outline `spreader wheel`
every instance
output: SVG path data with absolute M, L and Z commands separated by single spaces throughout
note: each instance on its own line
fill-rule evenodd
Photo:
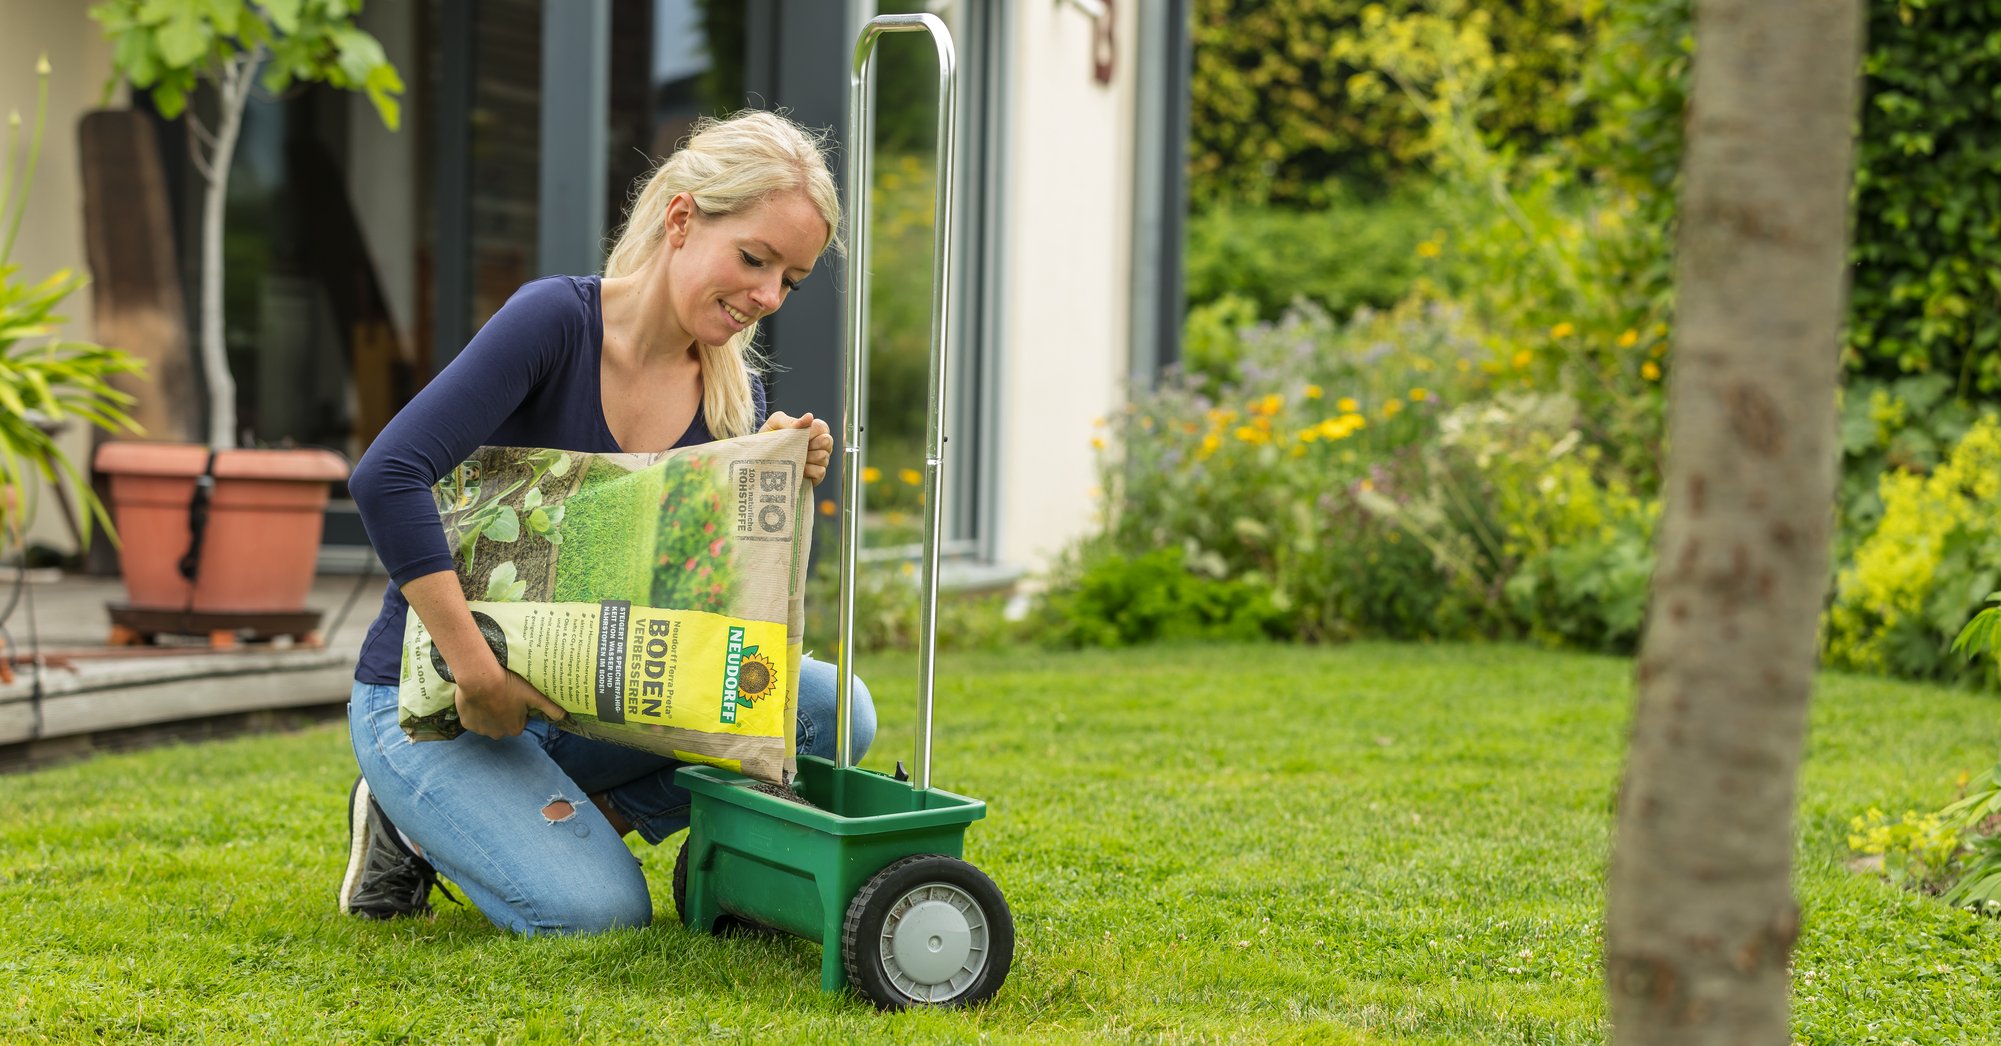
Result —
M 842 929 L 842 960 L 851 984 L 883 1010 L 915 1006 L 970 1006 L 984 1001 L 997 991 L 1009 973 L 1014 945 L 1012 918 L 1002 894 L 989 877 L 973 866 L 955 858 L 933 854 L 905 858 L 883 869 L 859 890 L 848 906 Z
M 725 912 L 718 916 L 713 926 L 707 929 L 712 935 L 724 937 L 755 937 L 778 936 L 781 931 Z M 690 846 L 685 840 L 677 856 L 672 879 L 672 894 L 676 909 L 684 925 L 688 925 L 687 898 L 687 881 L 690 858 Z

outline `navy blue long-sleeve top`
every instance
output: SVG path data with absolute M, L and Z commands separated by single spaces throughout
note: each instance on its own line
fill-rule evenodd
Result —
M 389 422 L 354 469 L 348 484 L 369 537 L 390 578 L 380 612 L 363 640 L 355 677 L 361 683 L 396 684 L 408 606 L 399 587 L 415 578 L 455 568 L 431 488 L 481 445 L 558 449 L 591 453 L 621 452 L 604 418 L 601 395 L 602 316 L 599 278 L 554 276 L 523 285 L 481 329 L 455 359 Z M 675 447 L 706 443 L 713 439 L 700 408 Z M 761 427 L 767 410 L 761 381 L 751 380 L 756 422 Z

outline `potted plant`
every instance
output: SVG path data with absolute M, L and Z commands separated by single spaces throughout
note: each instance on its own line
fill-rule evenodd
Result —
M 402 81 L 377 40 L 354 24 L 362 0 L 105 0 L 89 10 L 114 45 L 115 76 L 148 93 L 162 116 L 187 120 L 192 159 L 204 187 L 200 216 L 199 355 L 207 394 L 208 444 L 106 443 L 98 449 L 96 467 L 109 476 L 114 513 L 128 535 L 120 556 L 132 609 L 179 611 L 179 627 L 150 628 L 113 610 L 114 621 L 140 631 L 222 632 L 261 625 L 241 615 L 300 614 L 312 581 L 329 484 L 347 476 L 346 462 L 325 450 L 237 449 L 236 384 L 225 353 L 223 330 L 223 219 L 228 180 L 242 118 L 254 85 L 276 93 L 301 82 L 364 91 L 387 126 L 397 128 Z M 215 113 L 211 129 L 189 105 L 202 82 L 214 89 Z
M 45 56 L 38 60 L 37 112 L 26 154 L 17 168 L 14 159 L 21 146 L 19 119 L 10 121 L 7 152 L 0 160 L 0 283 L 0 553 L 22 552 L 28 526 L 33 520 L 43 481 L 66 494 L 79 505 L 78 536 L 87 546 L 95 519 L 111 529 L 105 512 L 80 469 L 66 455 L 55 437 L 59 427 L 75 418 L 108 431 L 139 431 L 123 409 L 132 399 L 108 383 L 110 376 L 140 372 L 143 362 L 119 350 L 62 338 L 57 332 L 66 319 L 55 311 L 85 280 L 65 269 L 38 281 L 22 278 L 11 257 L 39 156 L 45 119 L 50 68 Z

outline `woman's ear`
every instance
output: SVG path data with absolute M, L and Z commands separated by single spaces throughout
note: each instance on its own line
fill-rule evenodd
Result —
M 664 217 L 664 232 L 667 242 L 677 249 L 685 245 L 695 208 L 691 194 L 684 192 L 675 195 L 669 200 Z

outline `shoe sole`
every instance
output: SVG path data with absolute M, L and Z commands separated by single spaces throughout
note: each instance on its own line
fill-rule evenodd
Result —
M 353 914 L 352 899 L 364 871 L 367 842 L 364 830 L 357 830 L 357 825 L 366 826 L 371 793 L 364 778 L 359 778 L 351 791 L 348 813 L 350 836 L 350 853 L 338 897 L 339 909 L 342 914 Z

